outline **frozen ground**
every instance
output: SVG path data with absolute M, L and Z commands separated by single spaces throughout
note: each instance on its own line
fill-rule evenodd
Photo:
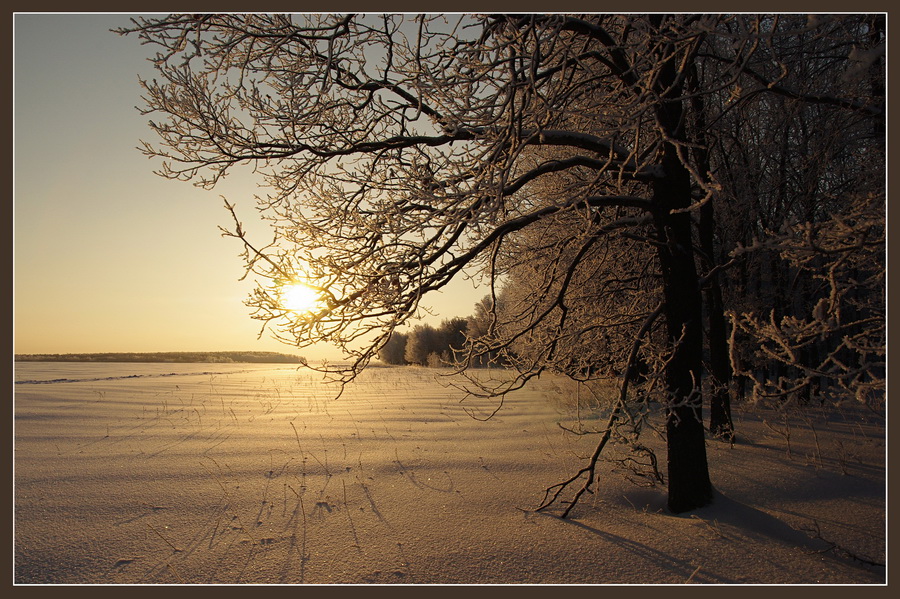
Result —
M 469 415 L 495 406 L 467 400 L 435 381 L 435 370 L 415 368 L 371 369 L 337 401 L 316 375 L 281 365 L 17 365 L 15 393 L 15 582 L 22 584 L 65 583 L 119 584 L 240 583 L 279 584 L 581 583 L 585 584 L 708 583 L 886 583 L 885 560 L 885 424 L 880 416 L 852 407 L 827 414 L 817 409 L 787 421 L 777 412 L 736 409 L 737 444 L 708 441 L 710 468 L 717 495 L 712 506 L 677 516 L 666 513 L 664 488 L 640 488 L 627 482 L 605 461 L 596 493 L 586 496 L 567 520 L 534 511 L 547 488 L 579 470 L 597 437 L 566 434 L 558 424 L 572 425 L 571 387 L 547 377 L 510 397 L 495 418 L 482 422 Z

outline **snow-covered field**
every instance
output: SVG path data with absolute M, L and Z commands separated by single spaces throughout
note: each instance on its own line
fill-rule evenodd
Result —
M 605 461 L 596 492 L 585 497 L 567 521 L 535 510 L 548 487 L 577 472 L 595 445 L 597 436 L 568 434 L 558 424 L 573 425 L 572 384 L 546 377 L 506 399 L 503 409 L 489 421 L 472 418 L 493 410 L 495 403 L 468 399 L 441 384 L 437 369 L 371 368 L 340 397 L 314 373 L 284 365 L 234 364 L 76 364 L 16 363 L 15 408 L 15 583 L 174 584 L 252 583 L 275 584 L 581 583 L 585 584 L 708 583 L 886 583 L 885 555 L 885 425 L 882 417 L 854 406 L 827 412 L 817 408 L 785 419 L 779 412 L 736 406 L 737 444 L 708 441 L 711 475 L 718 495 L 712 506 L 677 516 L 665 511 L 665 489 L 632 486 Z M 664 461 L 662 441 L 646 437 Z

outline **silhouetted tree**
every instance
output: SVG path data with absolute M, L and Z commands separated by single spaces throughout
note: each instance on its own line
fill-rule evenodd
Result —
M 527 240 L 540 240 L 540 256 L 551 267 L 524 276 L 534 294 L 514 298 L 521 320 L 492 318 L 486 342 L 470 338 L 470 355 L 513 354 L 530 344 L 530 356 L 513 361 L 517 377 L 487 390 L 474 379 L 472 392 L 501 396 L 562 361 L 573 330 L 599 353 L 607 314 L 588 311 L 581 289 L 592 289 L 610 307 L 618 293 L 617 318 L 634 303 L 631 346 L 619 347 L 623 368 L 620 399 L 587 467 L 557 487 L 543 507 L 563 501 L 562 492 L 581 482 L 563 515 L 594 485 L 597 460 L 628 399 L 629 385 L 641 360 L 658 368 L 658 400 L 665 404 L 669 509 L 678 513 L 705 505 L 712 499 L 703 426 L 704 318 L 703 287 L 724 264 L 714 257 L 700 262 L 694 219 L 709 202 L 716 202 L 714 221 L 738 227 L 721 209 L 721 199 L 740 197 L 732 212 L 765 224 L 762 204 L 773 198 L 722 186 L 719 167 L 733 157 L 693 151 L 714 148 L 727 124 L 741 131 L 731 140 L 740 145 L 767 112 L 741 99 L 783 99 L 862 120 L 871 132 L 885 113 L 878 95 L 877 43 L 871 45 L 872 19 L 864 15 L 793 17 L 741 15 L 472 15 L 444 16 L 255 14 L 251 15 L 179 15 L 137 20 L 129 31 L 160 50 L 155 62 L 160 80 L 144 81 L 146 111 L 164 119 L 150 123 L 160 139 L 144 151 L 164 160 L 160 174 L 211 188 L 231 169 L 250 162 L 272 191 L 258 205 L 274 228 L 275 240 L 264 248 L 248 237 L 230 203 L 234 226 L 225 232 L 243 242 L 247 269 L 262 280 L 247 304 L 283 340 L 299 347 L 330 340 L 354 361 L 337 375 L 348 382 L 377 355 L 396 329 L 415 317 L 422 297 L 465 272 L 481 271 L 497 299 L 504 276 L 525 269 Z M 322 308 L 300 317 L 280 304 L 279 286 L 300 278 L 319 293 Z M 770 140 L 759 139 L 744 154 L 765 162 Z M 643 269 L 613 261 L 632 246 Z M 800 147 L 816 139 L 791 132 L 787 144 Z M 752 185 L 758 174 L 746 169 L 729 174 Z M 745 105 L 753 116 L 746 128 L 734 117 Z M 827 187 L 840 205 L 851 205 L 838 186 Z M 832 75 L 848 72 L 865 76 L 838 81 Z M 406 346 L 420 344 L 414 328 Z
M 457 363 L 457 358 L 463 351 L 466 347 L 467 339 L 466 332 L 468 328 L 468 321 L 464 318 L 458 317 L 454 317 L 442 321 L 438 331 L 440 337 L 439 342 L 441 349 L 441 359 L 448 365 Z
M 394 331 L 390 337 L 380 349 L 378 353 L 378 357 L 383 363 L 394 365 L 403 365 L 408 363 L 405 357 L 406 346 L 408 338 L 407 335 L 398 331 Z

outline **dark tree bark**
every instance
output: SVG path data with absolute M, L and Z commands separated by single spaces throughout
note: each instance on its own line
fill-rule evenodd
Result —
M 691 222 L 687 212 L 658 217 L 657 230 L 662 242 L 659 247 L 659 257 L 663 272 L 666 322 L 668 339 L 674 349 L 666 370 L 666 381 L 670 397 L 667 412 L 668 506 L 672 512 L 679 513 L 707 505 L 712 500 L 712 489 L 707 466 L 700 386 L 702 363 L 702 320 L 701 297 L 691 246 Z M 667 177 L 654 186 L 654 199 L 659 205 L 674 209 L 686 207 L 690 200 L 687 172 L 677 159 L 666 159 Z M 667 153 L 674 153 L 674 148 L 670 148 Z
M 709 404 L 710 408 L 709 423 L 709 431 L 717 437 L 730 442 L 734 440 L 734 426 L 731 415 L 730 383 L 732 378 L 732 370 L 729 356 L 728 335 L 728 327 L 724 312 L 724 305 L 720 283 L 715 273 L 708 283 L 706 291 L 708 327 L 708 339 L 710 371 L 711 378 Z M 701 230 L 712 227 L 711 223 L 704 222 L 704 207 L 701 211 Z M 713 250 L 710 238 L 709 251 Z M 703 243 L 705 252 L 707 243 Z M 701 231 L 701 239 L 705 235 Z
M 705 506 L 712 501 L 712 486 L 709 478 L 702 413 L 702 397 L 700 385 L 702 370 L 702 300 L 693 252 L 691 217 L 687 210 L 691 204 L 690 176 L 672 142 L 666 142 L 663 149 L 662 164 L 665 176 L 654 183 L 652 188 L 658 244 L 658 254 L 662 271 L 668 341 L 673 353 L 666 368 L 665 376 L 669 397 L 667 419 L 668 507 L 672 512 L 679 513 Z M 681 140 L 684 136 L 682 99 L 663 101 L 657 112 L 658 125 L 674 140 Z M 677 79 L 672 57 L 668 55 L 658 81 L 658 89 L 663 90 L 663 98 L 681 98 L 681 84 Z
M 715 270 L 717 266 L 715 240 L 715 195 L 708 197 L 700 209 L 698 232 L 701 251 L 701 263 L 707 274 L 704 288 L 708 326 L 707 337 L 708 341 L 710 381 L 709 390 L 709 431 L 715 436 L 730 442 L 734 441 L 734 427 L 731 415 L 731 390 L 732 370 L 729 355 L 728 330 L 720 278 Z M 695 145 L 693 149 L 693 156 L 704 185 L 709 184 L 708 175 L 711 171 L 709 141 L 706 135 L 707 124 L 704 98 L 699 92 L 696 69 L 693 68 L 688 79 L 691 106 L 695 121 L 694 128 Z

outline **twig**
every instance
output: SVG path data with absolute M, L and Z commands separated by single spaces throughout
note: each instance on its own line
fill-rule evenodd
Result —
M 549 487 L 545 490 L 544 500 L 536 511 L 542 511 L 557 501 L 563 491 L 570 485 L 586 474 L 586 479 L 583 485 L 575 494 L 560 517 L 565 519 L 584 493 L 593 493 L 591 487 L 594 481 L 596 468 L 600 456 L 612 433 L 613 428 L 620 416 L 625 410 L 629 382 L 633 375 L 636 367 L 637 357 L 643 336 L 649 331 L 653 323 L 662 312 L 664 306 L 662 302 L 645 320 L 637 334 L 632 345 L 618 398 L 596 447 L 587 465 L 581 469 L 574 475 L 565 481 Z
M 148 523 L 146 523 L 148 527 L 162 539 L 166 543 L 176 552 L 184 551 L 173 544 L 167 539 L 157 530 Z
M 702 566 L 698 566 L 693 572 L 687 579 L 684 584 L 690 583 L 696 574 L 700 571 L 701 567 Z
M 171 570 L 171 571 L 179 581 L 183 584 L 187 584 L 187 582 L 179 575 L 177 571 L 172 564 L 168 563 L 166 563 L 167 568 Z
M 804 528 L 799 530 L 809 533 L 814 533 L 813 538 L 821 540 L 830 546 L 822 552 L 830 551 L 836 554 L 845 556 L 855 561 L 868 565 L 878 567 L 886 567 L 885 563 L 878 562 L 871 558 L 853 552 L 847 549 L 835 542 L 823 537 L 817 520 L 813 519 L 814 528 Z

